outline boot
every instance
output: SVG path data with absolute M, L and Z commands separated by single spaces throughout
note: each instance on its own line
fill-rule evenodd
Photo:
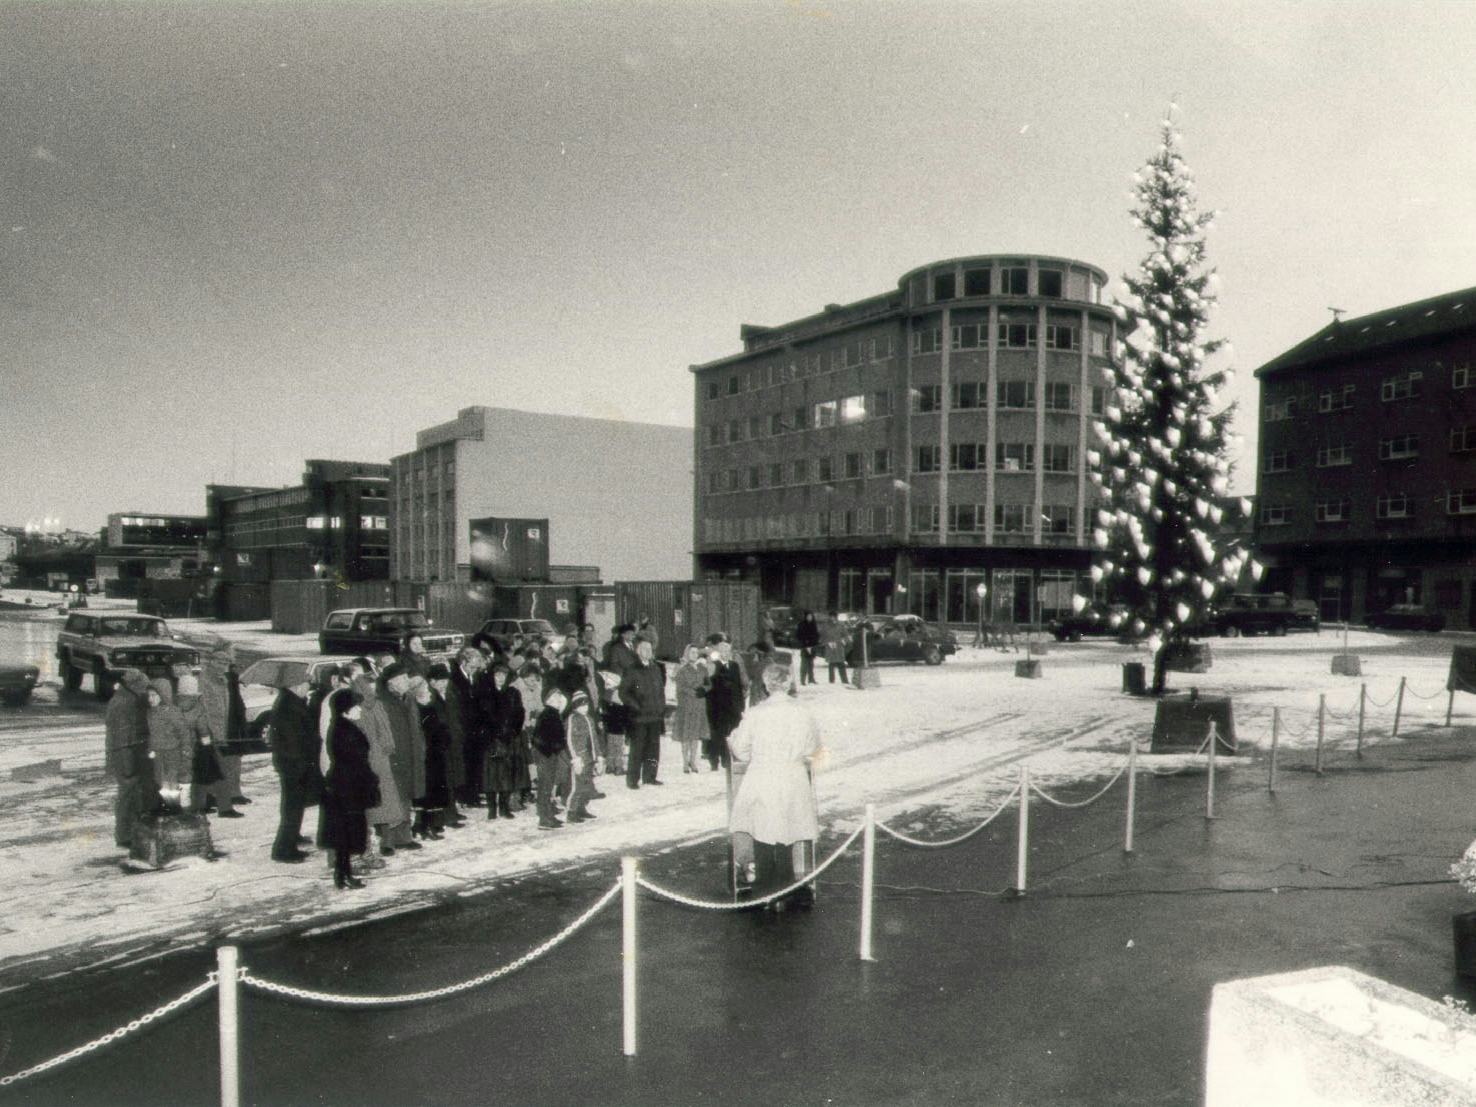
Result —
M 497 818 L 499 803 L 498 793 L 490 792 L 487 795 L 487 818 L 489 821 Z
M 499 814 L 501 818 L 509 819 L 513 818 L 513 814 L 510 801 L 510 794 L 506 792 L 498 793 Z

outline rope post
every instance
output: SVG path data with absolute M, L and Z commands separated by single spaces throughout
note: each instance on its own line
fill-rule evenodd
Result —
M 1397 695 L 1394 719 L 1391 735 L 1391 737 L 1397 738 L 1398 734 L 1406 683 L 1406 677 L 1401 677 Z
M 1206 820 L 1212 820 L 1216 817 L 1214 811 L 1215 789 L 1216 750 L 1218 743 L 1217 725 L 1212 719 L 1209 724 L 1208 743 L 1207 777 L 1206 794 L 1206 809 L 1205 816 Z
M 1360 685 L 1357 731 L 1355 753 L 1358 759 L 1362 759 L 1362 749 L 1365 721 L 1366 683 Z
M 217 948 L 217 978 L 218 998 L 220 1107 L 240 1107 L 239 1059 L 239 989 L 238 948 L 231 945 L 223 945 Z
M 1279 738 L 1280 720 L 1279 707 L 1273 707 L 1271 744 L 1268 789 L 1269 793 L 1274 794 L 1276 790 L 1277 756 Z
M 1028 867 L 1027 853 L 1028 848 L 1029 798 L 1030 787 L 1029 770 L 1028 765 L 1022 764 L 1020 770 L 1019 815 L 1017 837 L 1017 873 L 1015 891 L 1018 896 L 1023 896 L 1026 890 Z
M 872 950 L 875 834 L 875 809 L 873 804 L 866 804 L 863 843 L 860 936 L 859 956 L 862 961 L 875 961 Z
M 622 951 L 623 973 L 623 1055 L 635 1057 L 637 1048 L 636 1030 L 637 1024 L 637 858 L 625 855 L 621 860 L 623 901 L 623 940 Z
M 1317 739 L 1316 743 L 1314 768 L 1318 776 L 1322 774 L 1323 751 L 1325 724 L 1325 694 L 1319 694 L 1319 702 L 1317 724 Z
M 1135 808 L 1137 741 L 1135 735 L 1129 739 L 1126 823 L 1124 845 L 1124 853 L 1134 852 L 1134 830 Z
M 1453 710 L 1454 689 L 1450 689 L 1449 694 L 1448 703 L 1445 721 L 1445 725 L 1448 729 L 1451 725 Z

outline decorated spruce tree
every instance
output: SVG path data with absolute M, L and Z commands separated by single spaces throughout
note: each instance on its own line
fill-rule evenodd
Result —
M 1215 298 L 1211 290 L 1214 271 L 1206 266 L 1204 235 L 1214 216 L 1198 212 L 1192 176 L 1179 153 L 1179 137 L 1171 119 L 1164 120 L 1160 148 L 1136 176 L 1134 219 L 1147 233 L 1151 247 L 1137 272 L 1124 277 L 1128 295 L 1116 304 L 1121 336 L 1110 398 L 1095 429 L 1099 445 L 1088 453 L 1092 478 L 1101 495 L 1095 521 L 1093 575 L 1112 601 L 1125 605 L 1127 629 L 1146 638 L 1154 656 L 1152 694 L 1163 693 L 1168 650 L 1248 564 L 1249 551 L 1221 534 L 1230 473 L 1226 432 L 1235 405 L 1220 405 L 1218 395 L 1230 382 L 1230 371 L 1208 368 L 1207 361 L 1223 343 L 1204 334 Z M 1236 500 L 1231 509 L 1247 513 L 1250 504 Z

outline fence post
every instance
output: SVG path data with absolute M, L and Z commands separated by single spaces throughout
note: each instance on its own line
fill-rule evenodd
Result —
M 637 894 L 637 858 L 624 855 L 622 859 L 623 917 L 623 1055 L 635 1056 L 637 1048 L 637 918 L 636 912 Z
M 1029 794 L 1030 786 L 1028 765 L 1021 764 L 1020 776 L 1019 814 L 1017 836 L 1017 875 L 1015 891 L 1017 895 L 1023 896 L 1026 890 L 1028 867 L 1027 855 L 1028 847 Z
M 1454 688 L 1449 691 L 1447 711 L 1445 721 L 1445 725 L 1448 729 L 1451 725 L 1453 710 Z
M 1209 722 L 1208 745 L 1206 808 L 1205 816 L 1208 821 L 1215 818 L 1214 809 L 1215 787 L 1216 749 L 1218 743 L 1217 726 L 1213 720 Z
M 1357 732 L 1355 752 L 1357 758 L 1361 759 L 1365 720 L 1366 683 L 1360 685 Z
M 1317 736 L 1314 767 L 1315 771 L 1318 775 L 1322 775 L 1322 767 L 1325 721 L 1325 694 L 1319 694 L 1319 701 L 1317 727 Z
M 231 945 L 223 945 L 217 948 L 217 980 L 218 1002 L 220 1099 L 221 1107 L 240 1107 L 239 1066 L 238 948 Z
M 1406 682 L 1406 678 L 1401 676 L 1397 696 L 1396 705 L 1391 737 L 1397 738 L 1402 711 L 1402 706 L 1404 695 Z
M 1279 737 L 1279 707 L 1273 707 L 1272 728 L 1268 789 L 1269 793 L 1274 794 L 1276 789 L 1277 757 Z
M 1134 850 L 1134 834 L 1137 744 L 1136 735 L 1129 738 L 1127 802 L 1125 839 L 1124 844 L 1124 852 L 1131 854 Z
M 875 812 L 874 804 L 866 804 L 863 838 L 860 938 L 859 956 L 862 961 L 875 961 L 872 949 L 874 876 Z

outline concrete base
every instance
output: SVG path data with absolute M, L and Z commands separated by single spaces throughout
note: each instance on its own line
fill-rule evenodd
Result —
M 1038 660 L 1028 659 L 1015 662 L 1014 673 L 1015 677 L 1037 679 L 1042 677 L 1041 665 Z
M 1224 695 L 1201 695 L 1193 699 L 1188 693 L 1163 696 L 1157 704 L 1151 741 L 1151 752 L 1194 752 L 1204 745 L 1211 720 L 1215 723 L 1220 741 L 1216 751 L 1218 756 L 1237 752 L 1232 700 Z
M 1361 674 L 1361 658 L 1357 655 L 1342 653 L 1333 655 L 1331 662 L 1331 675 L 1357 676 Z
M 1168 646 L 1165 661 L 1165 671 L 1171 671 L 1191 673 L 1204 673 L 1212 667 L 1212 651 L 1208 642 L 1173 642 Z
M 852 669 L 852 683 L 855 688 L 860 689 L 879 688 L 881 683 L 879 670 L 873 667 L 858 667 Z
M 1403 1107 L 1412 1104 L 1445 1107 L 1476 1102 L 1476 1019 L 1403 989 L 1345 967 L 1333 966 L 1217 984 L 1210 1002 L 1205 1107 L 1296 1105 Z

